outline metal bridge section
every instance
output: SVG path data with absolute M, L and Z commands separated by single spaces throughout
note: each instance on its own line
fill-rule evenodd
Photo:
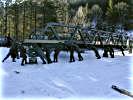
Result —
M 80 26 L 72 25 L 65 25 L 61 23 L 48 23 L 44 29 L 43 28 L 41 33 L 31 34 L 29 37 L 29 39 L 25 39 L 24 42 L 35 43 L 56 43 L 54 44 L 61 42 L 63 43 L 68 42 L 70 43 L 75 42 L 77 44 L 81 44 L 86 45 L 84 44 L 90 45 L 99 46 L 111 45 L 115 47 L 118 46 L 127 46 L 127 41 L 129 38 L 126 33 L 121 33 L 119 32 L 115 33 L 106 31 L 98 30 L 94 29 L 84 28 Z
M 127 42 L 129 38 L 126 33 L 116 33 L 105 31 L 93 29 L 86 28 L 76 25 L 67 25 L 60 23 L 48 23 L 44 29 L 41 29 L 41 33 L 37 32 L 35 33 L 37 34 L 31 34 L 28 39 L 26 39 L 22 42 L 25 44 L 29 46 L 31 46 L 35 49 L 36 49 L 35 51 L 40 51 L 42 52 L 37 52 L 39 56 L 40 55 L 43 55 L 39 57 L 42 59 L 47 55 L 41 54 L 47 50 L 45 49 L 49 49 L 50 52 L 54 50 L 58 47 L 63 50 L 67 49 L 65 48 L 71 46 L 74 44 L 76 44 L 78 49 L 86 49 L 93 50 L 95 53 L 95 55 L 98 59 L 100 56 L 98 52 L 97 48 L 105 48 L 109 46 L 113 47 L 111 48 L 115 48 L 119 49 L 121 46 L 125 48 L 127 47 Z
M 92 30 L 90 30 L 87 32 L 83 32 L 83 34 L 86 34 L 86 37 L 84 37 L 85 41 L 88 41 L 92 44 L 96 46 L 105 46 L 110 45 L 114 47 L 121 46 L 125 46 L 126 47 L 128 45 L 127 42 L 129 38 L 129 36 L 125 33 L 121 33 L 119 32 L 115 33 L 106 31 L 98 30 L 90 29 Z

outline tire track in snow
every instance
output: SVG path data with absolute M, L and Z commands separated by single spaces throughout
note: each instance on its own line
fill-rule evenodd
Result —
M 47 82 L 43 82 L 42 84 L 49 88 L 49 90 L 47 89 L 48 90 L 44 92 L 47 92 L 48 96 L 52 96 L 51 97 L 53 96 L 58 98 L 69 97 L 75 95 L 75 93 L 73 89 L 68 85 L 68 83 L 63 80 L 62 80 L 58 78 L 54 78 L 52 79 L 48 79 Z M 54 94 L 50 92 L 52 91 L 51 90 L 56 92 Z

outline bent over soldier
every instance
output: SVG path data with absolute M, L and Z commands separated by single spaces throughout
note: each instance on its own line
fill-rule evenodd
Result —
M 103 57 L 108 57 L 108 48 L 106 46 L 104 49 Z
M 122 46 L 120 46 L 120 50 L 121 50 L 123 56 L 125 56 L 124 51 L 124 47 Z
M 104 48 L 103 58 L 104 57 L 108 57 L 108 51 L 109 53 L 111 58 L 114 58 L 114 51 L 112 46 L 108 46 Z
M 74 46 L 75 48 L 76 53 L 77 51 L 79 61 L 82 61 L 83 59 L 83 58 L 81 54 L 81 50 L 78 45 L 75 44 Z
M 112 46 L 110 46 L 109 51 L 111 58 L 114 58 L 114 51 Z
M 77 52 L 78 54 L 79 61 L 82 61 L 83 59 L 82 55 L 81 57 L 81 52 L 79 51 Z
M 21 65 L 23 66 L 25 62 L 26 65 L 27 64 L 27 60 L 26 49 L 23 47 L 21 47 L 20 52 L 20 57 L 22 57 Z
M 74 46 L 71 45 L 69 49 L 70 49 L 70 61 L 68 62 L 75 62 L 74 53 Z
M 101 57 L 98 52 L 97 48 L 94 46 L 90 46 L 90 50 L 91 48 L 95 53 L 95 57 L 96 55 L 97 59 L 101 59 Z
M 48 64 L 52 63 L 50 56 L 50 52 L 48 48 L 46 48 L 46 59 Z
M 67 45 L 67 47 L 70 52 L 70 61 L 68 62 L 75 62 L 74 53 L 75 50 L 77 52 L 79 61 L 82 61 L 83 59 L 82 55 L 81 54 L 81 50 L 77 44 L 75 43 L 71 43 Z
M 61 49 L 57 48 L 54 50 L 54 61 L 52 62 L 58 62 L 58 57 L 60 50 Z
M 9 56 L 11 56 L 12 60 L 12 62 L 15 62 L 15 59 L 17 56 L 18 51 L 16 46 L 18 45 L 14 42 L 11 47 L 8 53 L 4 59 L 1 61 L 3 62 L 7 59 L 8 59 Z

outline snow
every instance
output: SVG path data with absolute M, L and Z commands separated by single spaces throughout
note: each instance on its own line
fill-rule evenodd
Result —
M 28 99 L 34 100 L 38 99 L 39 100 L 57 100 L 61 99 L 66 100 L 130 100 L 131 98 L 127 96 L 119 94 L 119 93 L 111 89 L 111 85 L 116 85 L 120 87 L 128 90 L 132 92 L 133 92 L 133 70 L 132 66 L 133 54 L 129 54 L 128 51 L 125 51 L 126 56 L 122 56 L 121 52 L 120 52 L 116 50 L 115 53 L 115 59 L 109 58 L 96 59 L 94 55 L 93 51 L 86 51 L 86 52 L 82 54 L 84 59 L 82 62 L 78 61 L 77 55 L 75 52 L 76 62 L 72 63 L 69 63 L 69 53 L 67 52 L 61 52 L 59 56 L 59 61 L 58 63 L 46 64 L 42 64 L 42 62 L 38 57 L 38 64 L 27 65 L 23 66 L 20 65 L 21 61 L 21 59 L 16 59 L 16 62 L 11 62 L 11 58 L 8 58 L 4 63 L 0 62 L 0 77 L 1 75 L 0 82 L 0 88 L 1 86 L 0 94 L 1 100 L 30 100 Z M 2 60 L 8 52 L 9 48 L 0 48 L 0 61 L 3 61 Z M 100 50 L 100 54 L 102 55 L 103 50 Z M 53 54 L 51 54 L 51 58 L 53 58 Z

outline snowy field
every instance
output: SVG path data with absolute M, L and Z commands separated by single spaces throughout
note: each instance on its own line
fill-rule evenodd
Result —
M 17 59 L 16 62 L 11 62 L 11 58 L 9 58 L 3 63 L 1 62 L 2 60 L 8 52 L 8 48 L 0 48 L 0 77 L 1 75 L 0 82 L 0 95 L 2 99 L 0 100 L 56 100 L 60 100 L 58 99 L 67 100 L 129 100 L 133 99 L 127 96 L 123 95 L 122 95 L 115 91 L 111 89 L 111 85 L 116 85 L 120 87 L 128 90 L 132 92 L 133 92 L 133 63 L 132 65 L 133 58 L 133 54 L 128 54 L 128 52 L 125 52 L 126 56 L 122 56 L 121 52 L 116 51 L 115 54 L 115 59 L 109 58 L 96 59 L 94 55 L 93 51 L 88 51 L 82 54 L 84 58 L 84 61 L 80 62 L 78 60 L 77 55 L 75 52 L 76 62 L 72 63 L 69 63 L 69 53 L 65 52 L 61 52 L 59 56 L 59 61 L 58 63 L 46 64 L 42 64 L 41 60 L 38 57 L 38 64 L 28 65 L 22 66 L 20 65 L 21 61 L 21 59 Z M 100 51 L 101 56 L 103 51 Z M 51 53 L 51 57 L 53 60 L 53 57 Z M 16 71 L 18 72 L 20 73 L 16 73 Z

